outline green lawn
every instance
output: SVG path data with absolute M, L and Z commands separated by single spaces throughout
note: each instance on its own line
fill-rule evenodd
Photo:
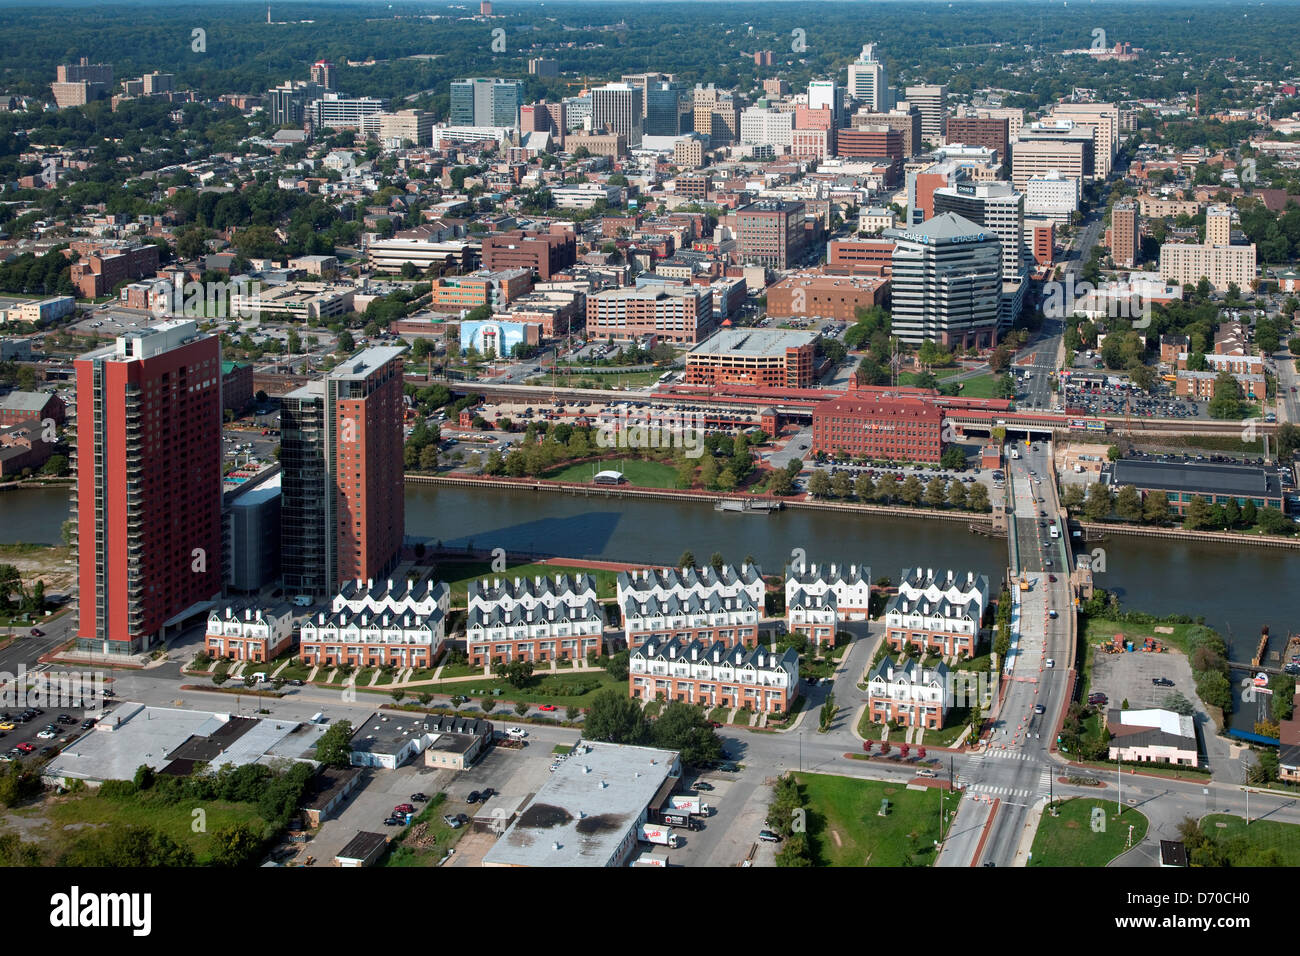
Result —
M 1186 642 L 1187 632 L 1198 624 L 1161 624 L 1145 625 L 1102 618 L 1088 617 L 1086 621 L 1084 636 L 1086 642 L 1091 645 L 1108 642 L 1117 634 L 1123 634 L 1126 640 L 1132 640 L 1138 649 L 1134 653 L 1142 653 L 1140 649 L 1143 639 L 1150 637 L 1186 653 Z M 1156 633 L 1156 626 L 1172 628 L 1172 633 Z
M 481 675 L 483 672 L 483 666 L 465 663 L 463 664 L 450 664 L 443 667 L 440 677 L 444 679 Z M 413 674 L 413 680 L 417 678 Z M 420 679 L 432 679 L 428 677 Z
M 966 398 L 996 398 L 996 385 L 998 376 L 988 374 L 956 383 L 960 387 L 959 396 Z
M 649 701 L 642 710 L 647 717 L 657 717 L 662 709 L 663 706 L 661 702 L 657 701 Z
M 567 573 L 571 575 L 583 573 L 593 575 L 596 581 L 598 599 L 610 599 L 616 596 L 616 572 L 605 570 L 597 570 L 568 566 L 535 563 L 508 567 L 505 572 L 494 572 L 490 561 L 438 561 L 437 566 L 438 577 L 449 584 L 451 589 L 450 601 L 453 607 L 465 607 L 468 586 L 471 581 L 497 577 L 520 577 L 553 576 L 557 574 Z
M 1261 851 L 1272 849 L 1281 855 L 1277 865 L 1291 867 L 1300 866 L 1300 826 L 1272 821 L 1254 820 L 1248 826 L 1244 818 L 1217 814 L 1206 817 L 1202 822 L 1202 830 L 1220 844 L 1227 841 Z
M 885 867 L 932 864 L 936 854 L 934 842 L 939 836 L 940 790 L 915 791 L 896 784 L 826 775 L 797 773 L 796 778 L 803 788 L 807 810 L 808 835 L 815 864 L 822 866 L 862 866 Z M 946 810 L 955 811 L 961 796 L 949 794 L 943 799 Z M 888 816 L 877 816 L 883 798 L 890 801 Z
M 633 486 L 670 489 L 676 487 L 676 469 L 670 465 L 632 458 L 593 462 L 586 462 L 545 472 L 542 477 L 550 480 L 579 483 L 590 483 L 595 472 L 603 470 L 617 470 L 623 472 L 629 484 Z
M 1147 817 L 1129 806 L 1117 819 L 1115 800 L 1106 801 L 1096 798 L 1077 798 L 1058 803 L 1059 816 L 1054 817 L 1044 811 L 1032 847 L 1031 866 L 1103 867 L 1126 850 L 1129 824 L 1133 826 L 1133 847 L 1139 844 L 1145 836 L 1148 824 Z M 1093 810 L 1096 806 L 1104 810 L 1104 830 L 1094 829 Z
M 932 369 L 931 372 L 937 380 L 941 382 L 946 379 L 966 371 L 965 367 L 957 366 Z M 902 372 L 899 376 L 899 386 L 913 386 L 915 385 L 920 373 L 912 372 Z
M 730 714 L 731 708 L 727 707 L 719 706 L 712 709 L 709 713 L 707 719 L 711 721 L 722 723 L 726 723 Z
M 258 814 L 254 804 L 225 802 L 218 800 L 204 801 L 205 831 L 196 833 L 193 828 L 194 819 L 192 801 L 182 801 L 170 806 L 151 804 L 142 805 L 131 799 L 104 799 L 93 791 L 78 795 L 56 798 L 36 806 L 10 811 L 19 816 L 49 821 L 35 832 L 41 837 L 41 850 L 55 858 L 84 832 L 100 825 L 115 824 L 153 827 L 192 850 L 199 864 L 204 864 L 211 849 L 212 835 L 224 827 L 247 822 L 260 836 L 267 823 Z

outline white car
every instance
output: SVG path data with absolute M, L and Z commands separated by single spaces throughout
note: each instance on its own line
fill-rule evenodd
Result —
M 1048 668 L 1054 668 L 1055 663 L 1054 659 L 1045 659 L 1045 666 Z
M 514 739 L 524 739 L 527 735 L 526 731 L 519 727 L 509 727 L 506 731 L 506 735 Z
M 46 730 L 44 730 L 36 735 L 39 739 L 52 739 L 57 736 L 55 732 Z

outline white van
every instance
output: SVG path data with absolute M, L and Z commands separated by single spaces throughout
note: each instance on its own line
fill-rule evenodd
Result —
M 251 676 L 256 683 L 263 683 L 268 681 L 268 677 L 266 672 L 254 672 Z

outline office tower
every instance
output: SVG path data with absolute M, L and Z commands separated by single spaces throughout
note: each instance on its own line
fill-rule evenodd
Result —
M 645 89 L 645 105 L 644 134 L 648 136 L 676 136 L 693 131 L 693 109 L 690 91 L 684 84 L 666 81 L 650 82 Z
M 551 103 L 544 100 L 520 108 L 520 125 L 521 135 L 536 132 L 549 133 L 558 149 L 563 150 L 568 130 L 567 109 L 564 102 Z
M 113 68 L 111 64 L 90 64 L 88 58 L 82 56 L 78 64 L 65 64 L 56 66 L 56 82 L 65 83 L 85 82 L 111 86 L 113 82 Z
M 346 97 L 334 92 L 327 92 L 319 99 L 312 102 L 309 115 L 316 129 L 333 129 L 360 128 L 364 119 L 384 112 L 388 108 L 385 100 L 367 97 Z
M 638 87 L 625 83 L 613 83 L 592 89 L 592 130 L 604 129 L 625 136 L 630 147 L 639 146 L 643 135 L 643 91 Z
M 528 68 L 529 74 L 542 78 L 554 78 L 559 76 L 558 61 L 550 58 L 533 58 L 528 60 Z
M 286 594 L 332 594 L 344 581 L 378 579 L 392 570 L 400 560 L 404 529 L 402 347 L 372 347 L 341 363 L 323 378 L 285 395 L 282 401 L 281 436 L 282 494 L 281 527 L 281 563 Z
M 287 81 L 280 86 L 267 91 L 262 98 L 263 107 L 274 126 L 301 126 L 309 114 L 308 103 L 325 94 L 325 89 L 315 82 Z M 311 117 L 314 121 L 316 116 L 312 110 Z
M 1116 266 L 1122 268 L 1133 267 L 1141 261 L 1141 252 L 1137 203 L 1129 201 L 1123 201 L 1115 204 L 1112 210 L 1111 237 L 1111 256 Z M 1208 236 L 1209 219 L 1207 211 L 1207 241 L 1213 242 Z
M 861 111 L 852 116 L 851 124 L 855 127 L 886 126 L 899 132 L 902 138 L 902 146 L 904 159 L 913 156 L 920 152 L 922 143 L 920 114 L 910 104 L 902 103 L 887 113 L 880 113 Z
M 836 135 L 836 156 L 848 158 L 892 158 L 900 161 L 904 159 L 902 134 L 897 130 L 883 125 L 838 129 Z
M 1226 246 L 1231 244 L 1231 234 L 1232 210 L 1229 206 L 1218 204 L 1206 207 L 1206 244 Z
M 329 60 L 319 60 L 310 67 L 310 80 L 328 90 L 336 90 L 337 74 L 336 67 Z
M 1117 105 L 1104 103 L 1062 103 L 1053 107 L 1050 114 L 1053 119 L 1067 120 L 1092 127 L 1094 135 L 1094 158 L 1097 176 L 1103 178 L 1109 175 L 1120 144 L 1121 116 Z
M 481 0 L 480 5 L 480 15 L 487 17 L 493 15 L 493 8 L 491 0 Z
M 523 101 L 523 81 L 495 78 L 472 78 L 452 81 L 451 88 L 449 126 L 516 127 L 519 121 L 519 109 Z
M 1021 190 L 1029 176 L 1041 176 L 1053 169 L 1059 170 L 1062 176 L 1079 179 L 1081 183 L 1095 176 L 1095 131 L 1093 127 L 1075 123 L 1071 120 L 1053 120 L 1033 123 L 1023 128 L 1012 146 L 1012 181 Z
M 802 201 L 760 200 L 740 208 L 735 212 L 737 240 L 741 261 L 747 264 L 763 265 L 775 269 L 787 269 L 801 260 L 806 248 L 804 224 L 805 206 Z
M 1030 176 L 1025 180 L 1026 214 L 1032 217 L 1043 218 L 1060 223 L 1067 223 L 1078 208 L 1080 196 L 1080 182 L 1078 178 L 1062 176 L 1058 170 L 1052 169 L 1041 175 Z
M 896 242 L 892 256 L 892 330 L 904 341 L 914 345 L 929 340 L 951 347 L 990 347 L 995 341 L 1001 307 L 1001 244 L 995 234 L 952 213 L 944 213 L 918 226 L 884 231 L 884 237 Z
M 76 487 L 75 502 L 79 596 L 77 649 L 110 654 L 135 654 L 166 638 L 171 627 L 221 591 L 222 420 L 220 343 L 215 335 L 199 333 L 196 321 L 173 320 L 126 333 L 109 345 L 81 356 L 75 362 L 77 390 Z
M 960 183 L 954 186 L 937 188 L 933 193 L 933 210 L 936 217 L 949 212 L 995 233 L 1002 244 L 1002 278 L 1009 280 L 1020 280 L 1027 267 L 1027 251 L 1024 239 L 1024 213 L 1025 197 L 1008 182 L 982 182 L 978 183 Z
M 905 87 L 907 101 L 915 107 L 921 116 L 922 138 L 932 146 L 942 144 L 946 129 L 947 97 L 947 85 L 916 85 Z
M 174 91 L 174 74 L 154 72 L 142 75 L 143 91 L 144 95 L 156 95 Z
M 884 64 L 875 57 L 875 44 L 865 44 L 858 60 L 849 65 L 847 90 L 848 96 L 864 105 L 871 112 L 886 112 L 892 108 L 887 72 Z
M 740 142 L 750 143 L 784 149 L 791 146 L 794 114 L 761 107 L 753 106 L 743 111 L 741 115 L 741 125 Z
M 1009 146 L 1010 139 L 1009 128 L 1009 121 L 1005 118 L 968 117 L 950 117 L 947 122 L 946 143 L 984 147 L 996 150 L 999 164 L 1010 165 Z
M 721 101 L 721 96 L 718 90 L 710 83 L 707 88 L 697 84 L 693 92 L 692 106 L 693 110 L 693 131 L 713 137 L 713 116 Z
M 837 129 L 844 125 L 846 120 L 845 100 L 844 96 L 845 90 L 833 80 L 811 81 L 808 87 L 808 108 L 814 110 L 829 109 L 832 121 L 831 129 Z
M 1161 277 L 1167 282 L 1177 285 L 1196 285 L 1201 278 L 1206 278 L 1214 289 L 1224 291 L 1233 283 L 1240 289 L 1249 289 L 1251 283 L 1257 276 L 1256 244 L 1231 246 L 1221 245 L 1166 242 L 1161 245 L 1159 263 Z

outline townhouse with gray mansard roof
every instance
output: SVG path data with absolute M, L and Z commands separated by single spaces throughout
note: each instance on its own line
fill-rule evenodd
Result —
M 706 707 L 747 707 L 756 713 L 785 713 L 796 694 L 799 683 L 797 652 L 790 648 L 779 652 L 761 645 L 752 648 L 715 642 L 672 638 L 662 643 L 653 639 L 631 651 L 629 661 L 629 692 L 633 698 L 645 701 L 661 699 L 666 702 L 682 701 Z

